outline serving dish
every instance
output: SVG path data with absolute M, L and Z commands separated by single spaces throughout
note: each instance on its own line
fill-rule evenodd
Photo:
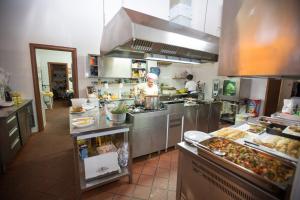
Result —
M 83 117 L 81 118 L 77 118 L 72 120 L 72 125 L 75 127 L 80 128 L 87 127 L 93 124 L 94 124 L 95 121 L 93 117 Z
M 248 133 L 242 130 L 236 129 L 237 128 L 226 127 L 228 128 L 223 128 L 219 130 L 212 133 L 210 134 L 217 137 L 222 137 L 232 140 L 236 140 L 247 137 L 248 135 Z
M 282 136 L 287 137 L 293 139 L 300 140 L 300 126 L 289 126 L 285 128 L 282 132 Z
M 298 159 L 300 156 L 300 141 L 295 140 L 279 136 L 275 135 L 265 134 L 261 135 L 260 135 L 252 140 L 251 142 L 255 143 L 256 144 L 261 145 L 270 149 L 272 149 L 276 154 L 276 151 L 280 152 L 291 157 L 295 159 Z
M 285 160 L 254 148 L 248 147 L 227 139 L 219 137 L 213 137 L 197 144 L 198 154 L 212 161 L 246 179 L 266 190 L 275 194 L 281 195 L 288 190 L 287 189 L 291 184 L 292 180 L 295 170 L 296 166 L 293 162 L 289 162 Z M 221 156 L 215 153 L 216 150 L 221 152 L 225 152 L 225 155 Z

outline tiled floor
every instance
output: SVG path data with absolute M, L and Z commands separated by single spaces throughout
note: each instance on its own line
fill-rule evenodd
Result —
M 68 108 L 61 103 L 55 103 L 53 110 L 47 112 L 47 116 L 48 120 L 46 128 L 43 132 L 32 135 L 29 139 L 27 143 L 18 154 L 14 160 L 8 167 L 6 174 L 0 176 L 0 199 L 7 200 L 72 200 L 76 199 L 76 192 L 73 159 L 73 150 L 72 141 L 69 135 L 68 118 Z M 134 164 L 133 169 L 133 184 L 129 184 L 126 178 L 104 186 L 88 192 L 83 195 L 83 199 L 89 200 L 144 199 L 175 199 L 177 163 L 178 150 L 173 150 L 158 156 L 154 156 L 150 159 L 142 158 L 138 159 Z
M 150 158 L 149 157 L 141 158 L 135 161 L 133 167 L 133 183 L 129 185 L 127 177 L 121 180 L 107 185 L 101 188 L 88 192 L 83 195 L 83 198 L 87 200 L 106 199 L 120 199 L 125 200 L 134 199 L 167 200 L 175 200 L 176 194 L 176 190 L 178 155 L 178 150 L 173 150 L 159 155 L 155 155 Z

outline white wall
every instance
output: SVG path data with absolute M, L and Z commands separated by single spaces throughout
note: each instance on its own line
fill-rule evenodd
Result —
M 146 0 L 104 0 L 105 24 L 107 24 L 119 10 L 122 7 L 124 7 L 140 12 L 160 18 L 167 20 L 169 20 L 169 5 L 170 1 L 168 0 L 150 0 L 152 1 Z
M 29 43 L 37 43 L 71 47 L 77 48 L 79 91 L 80 96 L 84 95 L 86 86 L 90 81 L 85 79 L 86 55 L 89 53 L 100 53 L 100 45 L 102 21 L 99 9 L 102 10 L 102 4 L 100 0 L 91 0 L 87 1 L 83 0 L 29 0 L 25 1 L 15 0 L 1 0 L 0 3 L 0 45 L 0 66 L 12 74 L 10 83 L 13 90 L 20 91 L 24 98 L 33 99 L 34 97 L 29 47 Z

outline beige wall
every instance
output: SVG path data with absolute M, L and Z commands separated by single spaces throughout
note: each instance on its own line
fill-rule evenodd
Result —
M 15 0 L 5 0 L 0 2 L 0 25 L 1 29 L 0 36 L 0 66 L 12 74 L 10 83 L 13 90 L 20 91 L 24 98 L 33 99 L 34 96 L 29 47 L 29 43 L 36 43 L 47 44 L 77 48 L 79 93 L 81 96 L 85 94 L 85 87 L 91 82 L 85 78 L 85 70 L 87 61 L 86 57 L 88 53 L 94 53 L 98 54 L 100 51 L 100 43 L 102 22 L 100 12 L 102 9 L 102 4 L 100 0 L 91 0 L 87 1 L 83 0 L 29 0 L 25 1 Z

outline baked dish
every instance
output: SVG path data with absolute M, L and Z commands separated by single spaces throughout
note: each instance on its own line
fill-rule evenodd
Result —
M 224 128 L 217 131 L 213 133 L 214 136 L 221 137 L 232 140 L 235 140 L 246 137 L 248 135 L 247 132 L 243 131 L 228 127 L 229 128 Z
M 225 153 L 223 158 L 251 171 L 273 182 L 280 184 L 286 183 L 294 174 L 294 168 L 290 167 L 280 160 L 266 154 L 258 151 L 249 147 L 238 144 L 232 141 L 220 138 L 211 138 L 207 143 L 200 143 L 213 151 L 220 151 Z
M 274 149 L 278 151 L 288 155 L 294 158 L 298 159 L 300 156 L 300 141 L 295 140 L 283 137 L 273 135 L 265 139 L 257 138 L 253 139 L 253 142 L 257 144 L 265 146 L 269 148 Z

